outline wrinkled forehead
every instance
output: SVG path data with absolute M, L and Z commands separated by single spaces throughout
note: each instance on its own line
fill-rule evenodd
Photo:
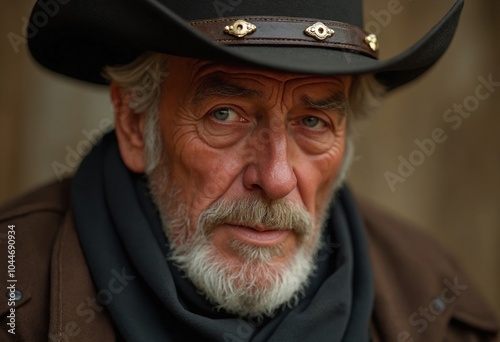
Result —
M 169 62 L 169 71 L 174 74 L 171 76 L 178 80 L 178 85 L 184 84 L 188 84 L 194 95 L 199 94 L 201 90 L 207 93 L 212 88 L 219 88 L 235 89 L 240 88 L 240 91 L 246 95 L 252 95 L 256 97 L 263 96 L 267 92 L 275 88 L 287 87 L 295 92 L 302 92 L 306 91 L 310 93 L 335 92 L 339 92 L 347 95 L 352 79 L 351 75 L 326 76 L 288 73 L 271 70 L 253 68 L 195 59 L 172 56 Z

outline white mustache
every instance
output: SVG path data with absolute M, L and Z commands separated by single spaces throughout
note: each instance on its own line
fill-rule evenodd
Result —
M 263 226 L 275 229 L 289 229 L 294 231 L 300 235 L 309 235 L 313 230 L 314 220 L 309 212 L 300 205 L 283 199 L 277 200 L 270 200 L 255 196 L 236 199 L 226 200 L 220 200 L 214 203 L 201 214 L 198 220 L 198 228 L 205 234 L 209 234 L 213 227 L 222 224 L 238 224 L 251 227 L 259 226 Z

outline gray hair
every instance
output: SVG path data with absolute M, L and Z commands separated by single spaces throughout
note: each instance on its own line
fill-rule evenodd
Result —
M 162 148 L 160 132 L 158 128 L 159 106 L 160 100 L 164 90 L 162 85 L 165 78 L 168 74 L 168 55 L 148 51 L 129 64 L 118 66 L 107 66 L 104 70 L 105 76 L 122 87 L 123 91 L 131 94 L 130 107 L 134 113 L 145 114 L 145 134 L 146 174 L 150 173 L 159 163 L 162 156 Z M 337 179 L 341 183 L 349 167 L 354 155 L 354 146 L 353 141 L 357 133 L 356 124 L 362 119 L 370 116 L 380 104 L 386 89 L 370 74 L 354 75 L 348 100 L 349 112 L 347 124 L 348 132 L 346 144 L 346 152 L 344 156 L 343 164 Z
M 165 78 L 168 74 L 167 70 L 168 64 L 168 56 L 160 53 L 146 52 L 129 64 L 117 66 L 107 66 L 104 70 L 104 75 L 108 80 L 116 82 L 122 89 L 122 93 L 130 93 L 130 98 L 129 107 L 135 114 L 145 114 L 145 130 L 144 134 L 145 144 L 146 168 L 146 174 L 150 174 L 159 163 L 163 152 L 160 133 L 158 128 L 159 106 L 163 91 L 162 85 Z

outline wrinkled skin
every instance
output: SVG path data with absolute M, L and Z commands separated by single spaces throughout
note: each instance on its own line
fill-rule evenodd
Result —
M 179 57 L 171 57 L 160 106 L 159 123 L 165 157 L 170 163 L 170 179 L 182 190 L 177 200 L 186 205 L 186 213 L 191 223 L 184 233 L 187 239 L 193 234 L 199 214 L 217 200 L 242 198 L 255 195 L 272 200 L 285 199 L 303 206 L 316 220 L 314 235 L 319 236 L 319 221 L 330 199 L 335 178 L 341 166 L 346 140 L 346 120 L 342 108 L 325 105 L 332 97 L 347 97 L 352 78 L 348 76 L 330 77 L 297 75 L 238 67 Z M 238 259 L 228 242 L 237 240 L 247 244 L 263 246 L 281 245 L 283 253 L 276 257 L 276 262 L 287 262 L 297 248 L 298 238 L 292 230 L 272 234 L 272 227 L 250 227 L 256 230 L 238 230 L 230 222 L 216 227 L 209 238 L 224 258 Z M 117 114 L 116 127 L 121 155 L 128 168 L 135 172 L 144 172 L 144 116 Z M 199 85 L 215 78 L 222 80 L 224 85 L 231 84 L 230 88 L 215 85 L 200 93 Z M 120 93 L 117 84 L 112 84 L 112 95 L 115 103 L 127 104 L 128 98 Z

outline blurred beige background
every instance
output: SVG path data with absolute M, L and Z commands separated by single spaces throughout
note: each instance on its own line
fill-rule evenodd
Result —
M 493 88 L 490 96 L 484 100 L 474 100 L 480 77 L 500 82 L 500 51 L 498 40 L 500 29 L 500 2 L 496 0 L 468 0 L 456 37 L 450 49 L 431 71 L 414 83 L 392 93 L 375 116 L 364 125 L 358 145 L 356 160 L 350 174 L 350 182 L 355 191 L 415 223 L 440 240 L 461 262 L 500 317 L 500 189 L 500 114 L 500 87 Z M 33 0 L 2 1 L 0 19 L 0 203 L 42 183 L 56 179 L 55 167 L 74 163 L 74 151 L 85 150 L 86 132 L 97 132 L 113 116 L 106 89 L 83 84 L 51 73 L 34 64 L 23 42 L 12 43 L 13 38 L 22 34 Z M 400 0 L 397 13 L 384 16 L 393 0 L 366 0 L 365 17 L 367 28 L 379 34 L 382 58 L 387 58 L 410 46 L 439 20 L 454 0 Z M 430 138 L 435 129 L 441 129 L 446 141 L 437 144 L 434 151 L 420 161 L 415 140 L 423 141 Z M 384 176 L 389 172 L 397 175 L 401 158 L 420 164 L 391 187 Z M 446 122 L 442 114 L 465 102 L 466 108 L 473 108 L 455 130 L 456 121 Z M 59 169 L 60 174 L 67 175 L 66 170 Z

